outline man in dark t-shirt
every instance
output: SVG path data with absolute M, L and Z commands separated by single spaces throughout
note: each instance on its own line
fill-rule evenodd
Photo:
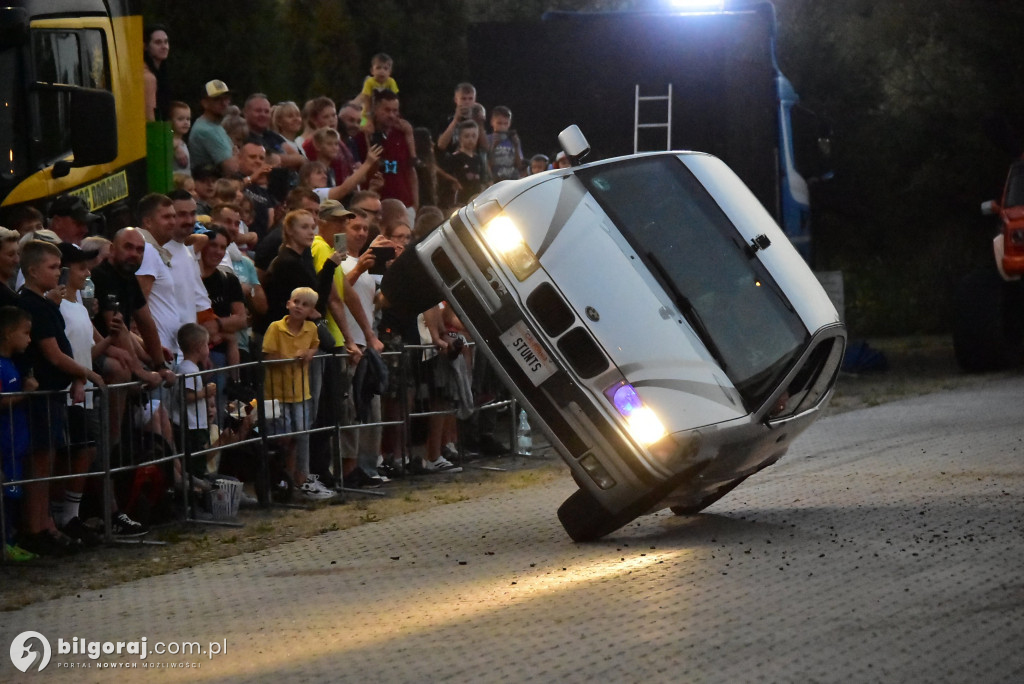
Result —
M 217 332 L 211 339 L 211 358 L 217 367 L 237 364 L 239 360 L 236 333 L 247 325 L 243 290 L 236 275 L 220 267 L 229 242 L 226 231 L 215 225 L 208 235 L 208 240 L 202 251 L 199 263 L 201 277 L 210 299 L 212 309 L 216 317 Z
M 109 334 L 113 318 L 119 314 L 125 330 L 135 323 L 143 339 L 144 347 L 151 360 L 151 366 L 166 383 L 173 383 L 176 379 L 167 364 L 155 322 L 135 274 L 141 265 L 145 247 L 145 241 L 140 231 L 134 228 L 124 228 L 115 234 L 108 260 L 92 270 L 92 277 L 96 290 L 95 295 L 101 309 L 94 322 L 101 335 Z

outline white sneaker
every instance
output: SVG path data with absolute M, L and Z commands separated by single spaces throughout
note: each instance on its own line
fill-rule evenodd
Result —
M 439 456 L 438 459 L 432 462 L 425 459 L 423 461 L 423 467 L 426 473 L 455 473 L 462 472 L 462 467 L 454 464 L 449 461 L 443 456 Z
M 306 481 L 301 487 L 301 493 L 306 499 L 313 500 L 326 500 L 334 497 L 337 494 L 320 483 L 318 475 L 314 474 L 309 474 Z

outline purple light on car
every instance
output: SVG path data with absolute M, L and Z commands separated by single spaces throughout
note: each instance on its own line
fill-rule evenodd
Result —
M 621 415 L 627 419 L 633 415 L 638 409 L 642 408 L 643 404 L 634 388 L 631 384 L 624 384 L 615 390 L 612 400 L 616 409 Z

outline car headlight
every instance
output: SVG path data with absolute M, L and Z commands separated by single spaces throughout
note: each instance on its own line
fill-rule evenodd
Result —
M 539 262 L 535 255 L 525 241 L 520 231 L 513 221 L 506 216 L 497 216 L 486 224 L 483 228 L 483 235 L 489 245 L 505 262 L 518 280 L 523 281 L 536 271 L 539 267 Z
M 665 428 L 653 410 L 645 406 L 632 385 L 625 383 L 611 388 L 607 393 L 615 409 L 625 418 L 628 431 L 635 440 L 646 448 L 662 439 L 666 434 Z

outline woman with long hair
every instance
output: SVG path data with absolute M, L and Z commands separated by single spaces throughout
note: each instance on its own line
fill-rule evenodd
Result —
M 146 121 L 163 120 L 167 119 L 170 100 L 170 95 L 167 83 L 166 61 L 169 54 L 169 37 L 166 29 L 163 25 L 156 24 L 145 27 L 144 36 L 144 71 L 143 75 Z

